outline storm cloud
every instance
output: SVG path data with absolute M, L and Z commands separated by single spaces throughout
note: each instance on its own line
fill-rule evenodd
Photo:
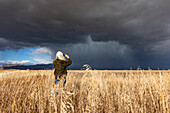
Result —
M 167 58 L 169 54 L 168 48 L 170 48 L 169 44 L 170 36 L 170 17 L 169 8 L 170 0 L 105 0 L 32 0 L 0 0 L 0 44 L 1 50 L 5 50 L 6 48 L 15 49 L 30 47 L 37 47 L 37 46 L 49 48 L 53 54 L 51 55 L 54 59 L 55 52 L 58 50 L 62 50 L 72 56 L 75 62 L 75 65 L 81 65 L 84 63 L 88 63 L 95 66 L 94 67 L 104 68 L 111 67 L 115 68 L 118 67 L 125 67 L 141 65 L 157 67 L 168 67 Z

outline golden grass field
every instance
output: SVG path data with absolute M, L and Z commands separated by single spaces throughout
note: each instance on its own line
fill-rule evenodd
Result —
M 0 70 L 0 113 L 16 112 L 17 113 L 33 113 L 37 112 L 46 113 L 51 113 L 55 112 L 60 113 L 169 113 L 170 103 L 170 87 L 169 83 L 170 79 L 170 70 L 165 71 L 141 70 L 129 70 L 111 71 L 92 70 L 88 71 L 74 70 L 68 70 L 67 82 L 64 89 L 56 90 L 60 93 L 55 97 L 56 87 L 54 83 L 54 79 L 53 70 L 40 70 L 36 71 L 30 70 Z

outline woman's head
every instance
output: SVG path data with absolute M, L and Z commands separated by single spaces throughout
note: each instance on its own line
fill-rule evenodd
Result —
M 62 52 L 60 51 L 59 50 L 56 54 L 56 59 L 62 60 L 66 60 Z

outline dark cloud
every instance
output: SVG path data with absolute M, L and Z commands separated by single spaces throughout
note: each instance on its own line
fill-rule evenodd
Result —
M 130 67 L 133 63 L 134 62 L 133 55 L 133 51 L 127 45 L 123 45 L 118 42 L 114 41 L 102 42 L 97 42 L 92 40 L 90 36 L 89 36 L 84 44 L 80 44 L 68 45 L 64 47 L 60 47 L 50 46 L 51 49 L 52 47 L 52 52 L 54 56 L 57 50 L 60 50 L 64 52 L 64 53 L 69 54 L 71 58 L 73 61 L 73 65 L 72 67 L 76 68 L 80 68 L 82 65 L 87 64 L 91 65 L 94 68 L 100 69 L 105 68 L 109 69 L 118 68 Z M 55 56 L 52 57 L 55 58 Z
M 146 64 L 153 62 L 158 66 L 161 62 L 157 63 L 158 57 L 155 56 L 160 56 L 165 59 L 163 55 L 158 54 L 159 50 L 168 51 L 163 45 L 166 41 L 170 39 L 170 16 L 169 12 L 170 8 L 169 6 L 170 2 L 169 0 L 122 0 L 47 0 L 14 0 L 0 0 L 0 36 L 2 41 L 0 43 L 1 50 L 4 50 L 7 46 L 13 49 L 17 49 L 27 47 L 33 47 L 37 46 L 48 47 L 55 53 L 56 49 L 61 49 L 71 54 L 77 59 L 77 52 L 83 58 L 83 56 L 94 60 L 86 60 L 89 62 L 93 62 L 94 64 L 100 60 L 100 61 L 104 58 L 103 54 L 104 50 L 107 50 L 105 54 L 113 57 L 109 57 L 107 62 L 110 60 L 115 62 L 115 66 L 121 64 L 115 59 L 121 59 L 122 63 L 126 61 L 127 66 L 134 64 L 126 57 L 128 56 L 135 60 L 133 61 L 135 65 Z M 91 41 L 95 44 L 100 44 L 96 46 L 90 46 L 91 48 L 86 51 L 83 48 L 80 52 L 77 48 L 81 48 L 88 43 L 89 36 L 91 37 Z M 123 57 L 120 57 L 119 51 L 124 47 L 126 47 Z M 72 49 L 78 51 L 74 54 L 71 53 Z M 96 56 L 101 57 L 95 63 Z M 111 44 L 107 46 L 103 46 L 102 43 Z M 105 48 L 101 54 L 100 51 L 101 48 Z M 168 52 L 161 53 L 167 56 Z M 118 48 L 114 48 L 111 46 L 119 46 Z M 99 64 L 110 64 L 103 62 Z M 73 47 L 70 50 L 68 46 Z M 5 39 L 5 43 L 1 44 Z M 163 59 L 162 62 L 166 62 Z M 116 53 L 117 57 L 114 56 Z M 89 58 L 89 53 L 91 55 Z M 85 51 L 84 53 L 81 51 Z

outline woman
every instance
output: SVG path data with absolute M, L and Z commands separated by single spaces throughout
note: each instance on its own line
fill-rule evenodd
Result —
M 64 54 L 60 51 L 59 50 L 56 54 L 56 60 L 53 61 L 53 64 L 55 69 L 54 73 L 55 77 L 55 84 L 58 84 L 59 82 L 60 87 L 63 86 L 64 88 L 66 81 L 67 71 L 67 67 L 72 64 L 72 62 L 68 55 L 66 54 Z M 66 59 L 67 57 L 68 61 L 66 61 L 65 57 Z

